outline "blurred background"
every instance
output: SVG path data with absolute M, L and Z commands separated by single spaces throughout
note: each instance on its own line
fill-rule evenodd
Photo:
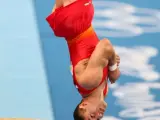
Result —
M 15 1 L 5 0 L 0 2 L 0 117 L 37 118 L 44 120 L 73 120 L 72 114 L 75 107 L 80 100 L 80 96 L 72 84 L 72 78 L 69 67 L 70 63 L 66 42 L 61 38 L 55 37 L 45 19 L 50 13 L 54 4 L 54 0 L 13 0 Z M 120 67 L 122 75 L 118 82 L 113 85 L 109 85 L 110 89 L 109 94 L 106 100 L 108 104 L 108 108 L 103 119 L 104 120 L 160 120 L 160 97 L 159 93 L 160 85 L 160 33 L 160 1 L 156 0 L 114 0 L 94 0 L 95 10 L 95 15 L 93 25 L 100 39 L 105 37 L 109 38 L 114 45 L 117 53 L 121 56 L 121 63 Z

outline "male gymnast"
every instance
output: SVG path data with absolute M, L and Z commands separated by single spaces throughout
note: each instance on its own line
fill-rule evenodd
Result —
M 109 77 L 110 82 L 113 83 L 119 78 L 120 74 L 119 68 L 117 66 L 119 65 L 120 59 L 118 55 L 116 55 L 115 51 L 110 41 L 106 38 L 99 40 L 92 26 L 92 22 L 94 14 L 94 8 L 91 0 L 56 0 L 55 5 L 51 13 L 46 19 L 52 29 L 54 33 L 57 37 L 64 37 L 67 43 L 73 68 L 73 78 L 74 84 L 77 89 L 83 98 L 76 108 L 73 115 L 75 120 L 98 120 L 102 118 L 105 111 L 107 105 L 104 99 L 108 92 L 108 86 L 107 81 Z

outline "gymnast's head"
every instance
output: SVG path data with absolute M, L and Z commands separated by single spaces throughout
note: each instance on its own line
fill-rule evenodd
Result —
M 91 102 L 86 100 L 84 101 L 82 100 L 77 106 L 75 109 L 74 113 L 73 114 L 74 120 L 99 120 L 103 117 L 105 110 L 107 106 L 107 105 L 106 103 L 101 101 L 102 102 Z

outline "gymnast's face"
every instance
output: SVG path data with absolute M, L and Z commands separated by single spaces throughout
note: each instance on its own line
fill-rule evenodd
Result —
M 99 120 L 103 117 L 105 110 L 107 106 L 106 103 L 105 103 L 101 101 L 102 102 L 96 103 L 98 102 L 94 103 L 86 102 L 82 102 L 79 107 L 81 111 L 82 109 L 83 112 L 82 113 L 85 119 L 86 120 Z

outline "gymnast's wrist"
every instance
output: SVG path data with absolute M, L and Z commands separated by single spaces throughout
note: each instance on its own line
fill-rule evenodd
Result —
M 115 71 L 118 67 L 117 63 L 116 63 L 112 65 L 109 65 L 109 71 Z

